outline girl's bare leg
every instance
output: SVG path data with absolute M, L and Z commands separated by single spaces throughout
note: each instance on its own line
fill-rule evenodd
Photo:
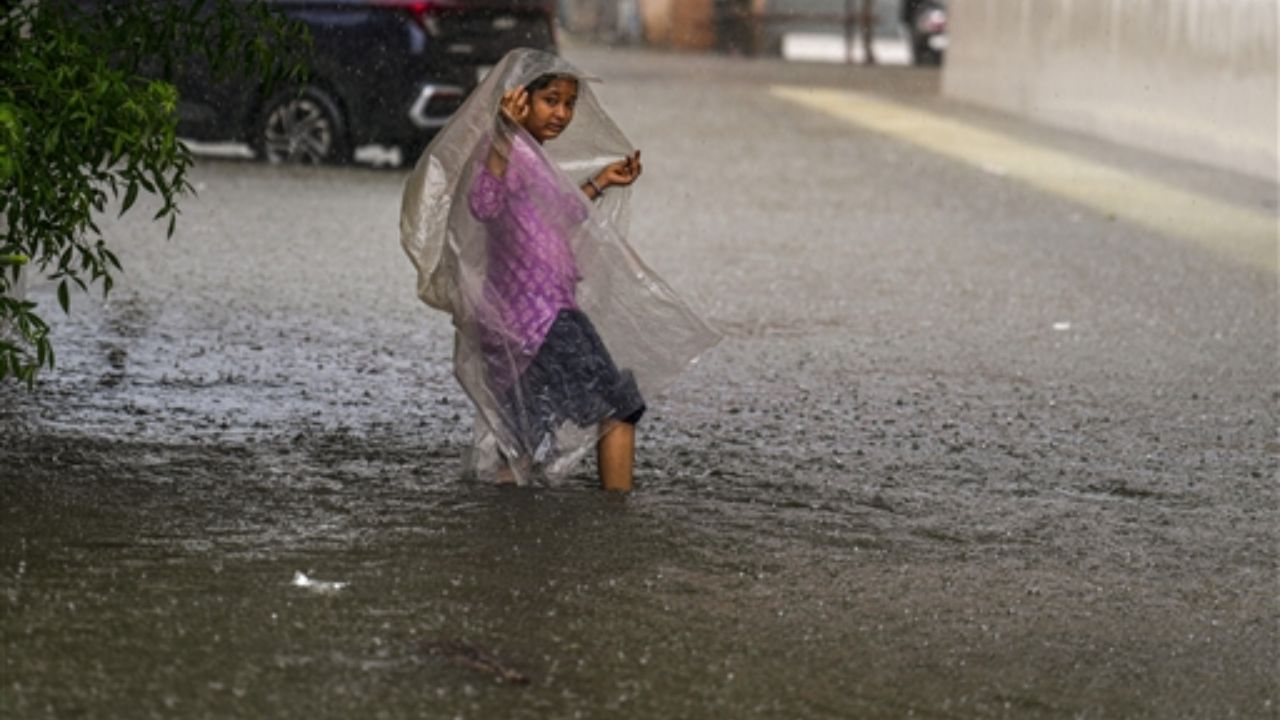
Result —
M 602 427 L 603 434 L 597 444 L 599 474 L 602 488 L 607 491 L 630 492 L 632 488 L 635 447 L 635 426 L 629 423 L 612 420 L 605 422 Z

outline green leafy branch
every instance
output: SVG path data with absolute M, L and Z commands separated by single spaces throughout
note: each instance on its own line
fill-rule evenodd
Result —
M 105 297 L 113 287 L 113 273 L 122 270 L 118 257 L 108 248 L 95 218 L 115 206 L 121 216 L 132 209 L 143 191 L 160 201 L 152 219 L 166 223 L 169 237 L 175 232 L 179 200 L 194 191 L 186 176 L 194 159 L 176 135 L 178 95 L 173 81 L 190 62 L 204 62 L 222 80 L 243 72 L 258 79 L 265 93 L 278 83 L 299 80 L 305 71 L 300 59 L 311 45 L 305 28 L 272 12 L 261 0 L 245 3 L 232 0 L 102 2 L 98 11 L 68 0 L 22 1 L 0 11 L 0 208 L 0 381 L 12 377 L 32 385 L 40 368 L 53 368 L 55 358 L 47 323 L 22 291 L 22 275 L 38 275 L 56 284 L 58 302 L 64 312 L 70 311 L 71 290 L 100 286 Z

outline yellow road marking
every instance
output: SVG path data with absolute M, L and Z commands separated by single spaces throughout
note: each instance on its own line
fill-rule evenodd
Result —
M 776 85 L 770 89 L 774 96 L 975 166 L 994 171 L 1114 217 L 1212 249 L 1249 266 L 1276 271 L 1280 222 L 1274 215 L 1210 198 L 1097 163 L 1031 144 L 913 108 L 851 91 Z

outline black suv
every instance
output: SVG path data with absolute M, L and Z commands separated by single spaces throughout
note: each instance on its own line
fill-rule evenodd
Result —
M 179 134 L 197 141 L 246 141 L 260 158 L 275 162 L 349 162 L 356 146 L 365 144 L 398 145 L 406 158 L 416 158 L 435 131 L 444 124 L 487 70 L 515 46 L 556 51 L 551 0 L 269 0 L 269 4 L 287 17 L 307 24 L 314 40 L 311 73 L 306 88 L 284 88 L 265 96 L 254 82 L 212 82 L 208 72 L 195 65 L 177 82 L 181 100 Z

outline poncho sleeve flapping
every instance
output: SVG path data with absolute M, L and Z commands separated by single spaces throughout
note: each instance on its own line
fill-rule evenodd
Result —
M 584 75 L 557 56 L 533 50 L 515 50 L 502 60 L 428 146 L 406 183 L 401 214 L 401 244 L 418 271 L 418 295 L 429 305 L 450 314 L 455 330 L 454 373 L 476 408 L 475 443 L 467 459 L 467 471 L 484 476 L 507 468 L 522 485 L 541 475 L 551 479 L 564 475 L 593 445 L 610 420 L 631 420 L 684 369 L 718 340 L 718 335 L 642 262 L 626 241 L 630 188 L 611 188 L 594 204 L 579 190 L 579 182 L 632 151 L 632 145 L 600 107 Z M 524 131 L 498 118 L 501 94 L 547 73 L 578 78 L 579 96 L 574 120 L 560 137 L 541 146 Z M 504 154 L 500 172 L 494 172 L 487 161 L 496 148 Z

